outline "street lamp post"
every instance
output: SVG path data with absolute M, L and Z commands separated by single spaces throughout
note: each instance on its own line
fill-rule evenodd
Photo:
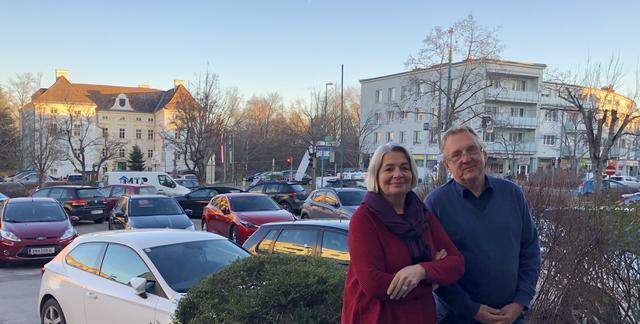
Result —
M 325 99 L 323 113 L 323 128 L 322 126 L 323 142 L 324 142 L 326 147 L 326 129 L 327 117 L 328 93 L 328 86 L 333 85 L 333 83 L 329 82 L 325 84 Z M 323 151 L 320 155 L 320 165 L 321 181 L 320 185 L 321 189 L 324 185 L 324 149 Z

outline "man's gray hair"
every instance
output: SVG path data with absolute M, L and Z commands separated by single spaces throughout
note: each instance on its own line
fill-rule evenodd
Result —
M 411 175 L 412 173 L 411 190 L 417 186 L 418 176 L 416 163 L 406 148 L 399 144 L 392 142 L 385 144 L 378 147 L 375 151 L 370 161 L 366 178 L 367 190 L 376 193 L 380 193 L 380 187 L 378 183 L 378 174 L 381 168 L 384 155 L 389 152 L 402 152 L 405 156 L 410 165 Z
M 441 142 L 440 150 L 442 159 L 444 156 L 444 149 L 447 141 L 449 137 L 466 132 L 473 136 L 478 145 L 481 149 L 486 147 L 482 140 L 479 136 L 474 129 L 468 126 L 457 126 L 447 130 L 442 137 Z

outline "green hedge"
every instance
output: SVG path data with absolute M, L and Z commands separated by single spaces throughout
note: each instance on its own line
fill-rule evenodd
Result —
M 187 324 L 224 323 L 336 323 L 340 322 L 342 299 L 346 268 L 330 260 L 314 257 L 305 257 L 286 255 L 270 255 L 246 258 L 233 263 L 218 273 L 214 274 L 191 289 L 179 304 L 174 318 L 177 322 Z

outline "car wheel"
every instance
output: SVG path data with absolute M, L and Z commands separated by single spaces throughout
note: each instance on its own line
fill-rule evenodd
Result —
M 66 320 L 64 316 L 63 312 L 58 302 L 53 298 L 47 300 L 44 304 L 42 308 L 41 316 L 41 320 L 42 324 L 66 324 Z
M 290 204 L 286 202 L 282 202 L 278 205 L 280 205 L 282 209 L 286 210 L 291 213 L 293 214 L 294 212 Z
M 230 229 L 229 238 L 232 241 L 239 244 L 238 240 L 237 227 L 232 225 Z

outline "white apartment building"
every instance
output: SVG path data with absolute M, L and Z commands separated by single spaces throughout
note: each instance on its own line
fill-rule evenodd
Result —
M 56 81 L 48 88 L 43 88 L 34 93 L 30 103 L 24 107 L 24 116 L 26 127 L 21 131 L 26 157 L 32 159 L 38 158 L 35 147 L 41 139 L 36 138 L 41 134 L 37 120 L 56 118 L 58 124 L 69 118 L 69 110 L 82 110 L 82 115 L 92 119 L 87 129 L 81 129 L 81 121 L 74 125 L 73 136 L 91 139 L 120 141 L 126 144 L 116 152 L 116 156 L 102 165 L 102 169 L 93 171 L 102 172 L 120 170 L 126 170 L 129 153 L 134 145 L 138 145 L 143 153 L 147 170 L 171 172 L 183 168 L 183 162 L 179 160 L 170 144 L 163 139 L 162 133 L 171 129 L 172 112 L 181 96 L 191 96 L 181 80 L 174 80 L 174 88 L 167 90 L 153 89 L 146 85 L 134 87 L 70 83 L 68 71 L 56 69 Z M 64 176 L 78 171 L 69 160 L 72 159 L 69 145 L 61 141 L 61 145 L 68 153 L 53 163 L 49 171 L 52 176 Z M 104 147 L 100 145 L 88 147 L 86 171 L 92 171 Z M 27 168 L 34 162 L 27 161 Z
M 580 158 L 579 165 L 589 169 L 588 150 L 583 140 L 570 152 L 566 138 L 572 132 L 570 122 L 576 115 L 569 116 L 569 106 L 553 90 L 553 83 L 543 82 L 544 64 L 493 60 L 472 67 L 473 72 L 469 74 L 469 61 L 452 63 L 451 81 L 451 98 L 458 96 L 453 106 L 456 111 L 456 118 L 452 125 L 467 125 L 475 129 L 487 145 L 488 156 L 487 169 L 490 174 L 526 174 L 550 167 L 558 161 L 562 167 L 569 167 L 564 158 L 575 152 Z M 444 116 L 448 72 L 445 65 L 361 80 L 361 127 L 368 129 L 367 136 L 362 138 L 365 154 L 371 155 L 377 146 L 394 140 L 408 148 L 416 161 L 421 179 L 432 173 L 439 160 L 438 132 L 433 130 L 439 128 L 436 116 Z M 622 150 L 613 149 L 612 158 L 626 161 L 619 172 L 623 174 L 637 175 L 637 150 L 629 149 L 621 156 Z M 620 141 L 621 147 L 632 147 L 631 138 Z M 573 132 L 578 135 L 585 128 L 573 126 Z M 459 79 L 466 77 L 466 81 L 461 87 Z

